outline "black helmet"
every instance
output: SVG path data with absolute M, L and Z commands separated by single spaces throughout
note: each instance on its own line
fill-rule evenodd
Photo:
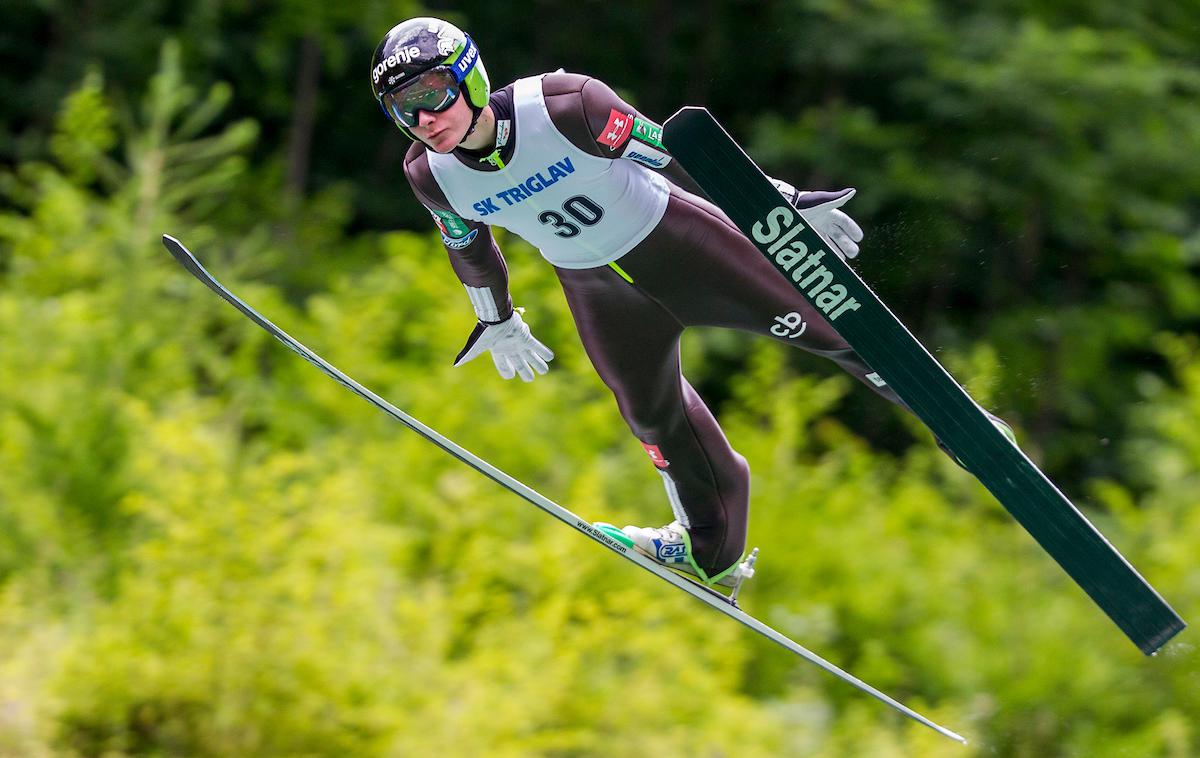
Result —
M 467 102 L 473 113 L 469 134 L 473 129 L 490 96 L 490 82 L 478 49 L 468 35 L 452 24 L 435 18 L 422 17 L 407 20 L 393 27 L 376 48 L 371 67 L 372 90 L 382 109 L 407 136 L 413 138 L 407 127 L 415 124 L 414 112 L 421 109 L 437 111 L 451 106 L 459 93 L 465 93 Z M 401 94 L 420 78 L 437 80 L 438 76 L 422 77 L 426 73 L 435 71 L 441 76 L 422 97 L 412 98 Z

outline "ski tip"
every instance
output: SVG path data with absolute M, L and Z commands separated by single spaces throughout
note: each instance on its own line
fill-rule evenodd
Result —
M 162 236 L 162 243 L 169 253 L 181 263 L 185 265 L 192 264 L 199 265 L 194 256 L 178 239 L 171 235 L 164 233 Z
M 944 736 L 954 740 L 965 746 L 969 744 L 966 738 L 959 734 L 939 725 L 933 725 L 935 730 L 936 731 Z
M 161 242 L 167 250 L 173 253 L 179 250 L 186 250 L 182 243 L 175 237 L 169 234 L 162 234 Z

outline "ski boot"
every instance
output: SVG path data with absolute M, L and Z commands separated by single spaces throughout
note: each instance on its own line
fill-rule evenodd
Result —
M 679 521 L 658 528 L 640 527 L 630 525 L 620 529 L 611 524 L 599 522 L 594 525 L 609 536 L 628 547 L 632 547 L 665 567 L 678 571 L 708 587 L 718 585 L 733 589 L 728 599 L 735 603 L 742 584 L 753 576 L 759 548 L 754 548 L 749 555 L 718 574 L 710 576 L 698 566 L 693 558 L 690 537 Z

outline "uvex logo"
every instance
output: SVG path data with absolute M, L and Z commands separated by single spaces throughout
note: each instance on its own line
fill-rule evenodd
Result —
M 478 48 L 470 43 L 467 48 L 457 61 L 453 65 L 454 68 L 460 79 L 470 70 L 478 57 Z
M 804 242 L 795 238 L 805 227 L 796 210 L 789 206 L 783 205 L 769 211 L 763 220 L 755 223 L 751 230 L 754 241 L 768 246 L 763 252 L 811 298 L 816 306 L 827 315 L 829 321 L 833 321 L 846 312 L 857 310 L 861 304 L 853 297 L 847 298 L 847 290 L 844 285 L 834 282 L 834 274 L 820 263 L 827 251 L 819 249 L 811 253 Z

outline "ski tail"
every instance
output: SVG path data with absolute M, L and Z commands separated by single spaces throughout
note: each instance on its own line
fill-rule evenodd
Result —
M 833 248 L 780 194 L 754 162 L 705 108 L 685 107 L 664 124 L 664 141 L 674 157 L 759 250 L 813 307 L 825 313 L 830 324 L 950 451 L 994 496 L 1064 570 L 1145 654 L 1151 655 L 1186 626 L 1176 612 L 1019 448 L 995 427 L 989 417 L 839 256 L 826 253 Z M 823 273 L 819 280 L 795 275 L 806 269 L 795 264 L 803 250 Z

